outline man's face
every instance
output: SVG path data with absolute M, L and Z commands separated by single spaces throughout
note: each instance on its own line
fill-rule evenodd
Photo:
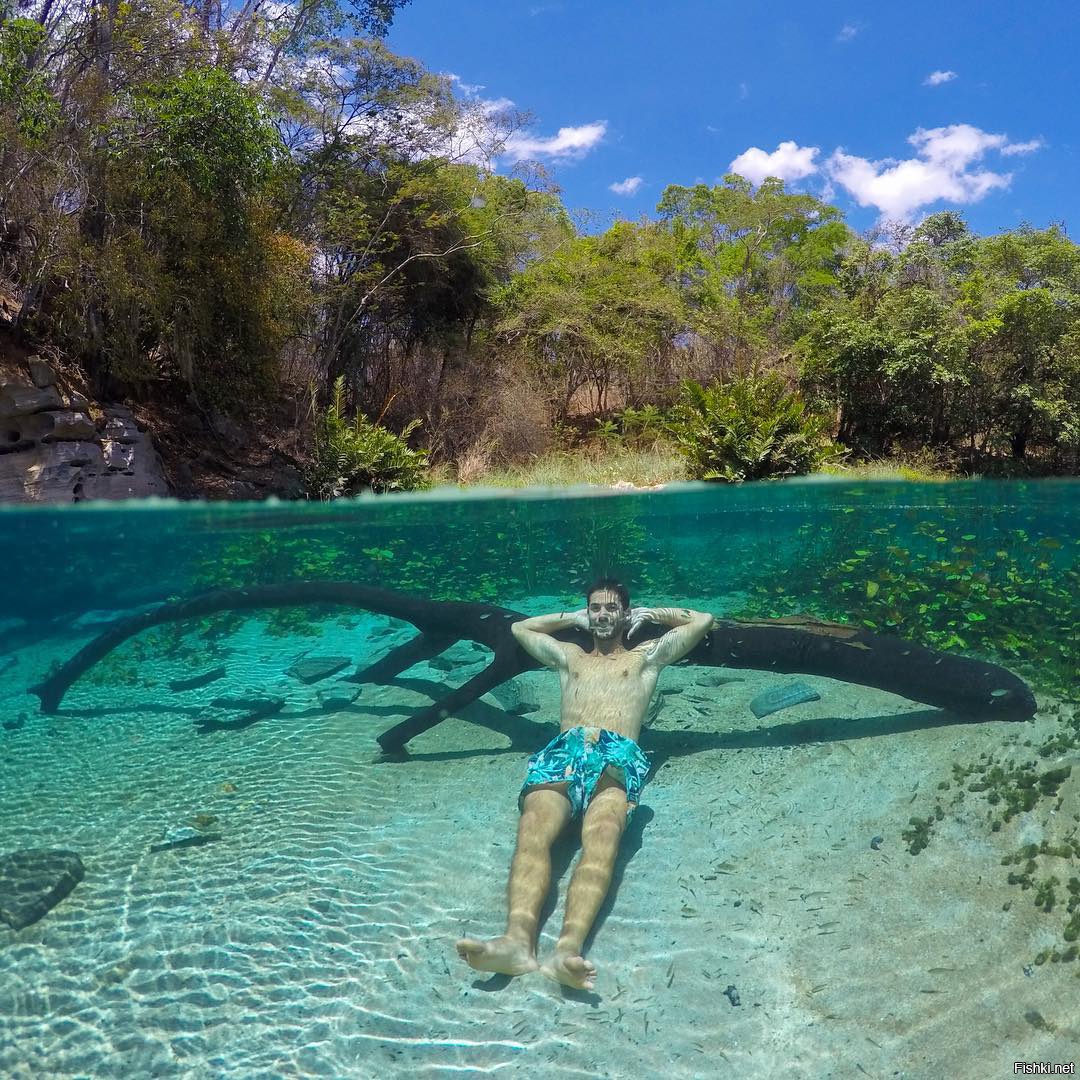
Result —
M 589 628 L 595 638 L 605 640 L 622 637 L 628 613 L 616 594 L 608 590 L 597 590 L 588 597 L 588 610 Z

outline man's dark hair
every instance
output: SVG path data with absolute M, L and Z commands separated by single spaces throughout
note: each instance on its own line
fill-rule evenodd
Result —
M 630 609 L 630 599 L 628 591 L 624 585 L 612 578 L 604 577 L 596 580 L 590 585 L 585 594 L 586 604 L 596 591 L 609 591 L 615 594 L 625 608 Z

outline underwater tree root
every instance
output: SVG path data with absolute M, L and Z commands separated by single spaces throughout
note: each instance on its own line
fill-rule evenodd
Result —
M 40 698 L 43 713 L 57 713 L 67 689 L 86 671 L 125 640 L 153 626 L 225 612 L 294 606 L 341 605 L 360 608 L 410 622 L 421 634 L 348 678 L 359 683 L 386 683 L 413 664 L 436 655 L 462 639 L 479 642 L 494 654 L 488 667 L 438 701 L 385 731 L 377 740 L 385 751 L 400 751 L 408 741 L 507 680 L 541 665 L 520 648 L 509 627 L 527 615 L 492 604 L 429 600 L 348 581 L 307 581 L 213 591 L 157 607 L 113 624 L 30 690 Z M 823 676 L 880 689 L 975 720 L 1027 720 L 1037 707 L 1031 690 L 1019 677 L 999 666 L 966 657 L 930 650 L 899 638 L 879 635 L 859 627 L 798 616 L 763 620 L 716 619 L 711 631 L 683 663 Z M 562 631 L 556 637 L 590 647 L 588 636 L 578 631 Z M 664 627 L 644 627 L 637 642 L 661 635 Z

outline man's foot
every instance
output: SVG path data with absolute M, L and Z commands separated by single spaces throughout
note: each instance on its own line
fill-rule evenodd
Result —
M 572 988 L 593 991 L 597 972 L 595 965 L 578 954 L 556 952 L 552 958 L 541 967 L 542 974 Z
M 482 971 L 489 971 L 512 976 L 520 975 L 535 970 L 538 966 L 535 956 L 525 943 L 503 936 L 483 941 L 466 938 L 460 939 L 456 945 L 458 955 L 465 960 L 475 969 Z

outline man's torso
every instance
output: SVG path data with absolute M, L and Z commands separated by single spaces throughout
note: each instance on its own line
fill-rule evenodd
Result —
M 603 728 L 637 741 L 657 682 L 658 670 L 647 663 L 647 646 L 615 652 L 609 655 L 586 653 L 575 645 L 566 645 L 567 668 L 561 674 L 562 693 L 561 708 L 561 731 L 579 726 Z

